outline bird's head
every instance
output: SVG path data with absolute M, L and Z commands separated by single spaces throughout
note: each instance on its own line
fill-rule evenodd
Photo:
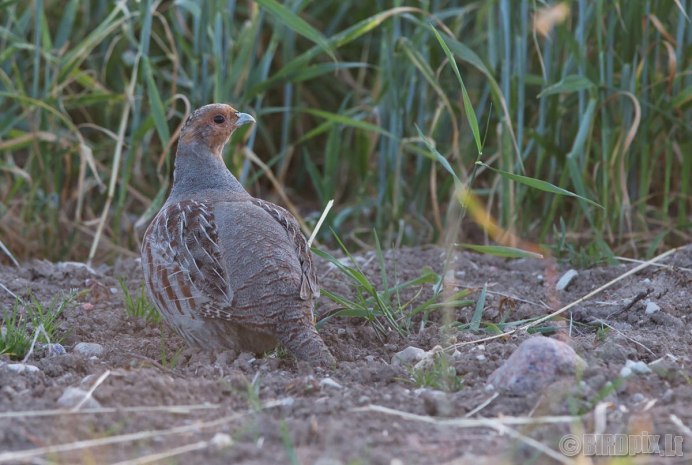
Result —
M 226 143 L 235 129 L 243 125 L 255 122 L 254 118 L 248 114 L 239 112 L 229 105 L 225 104 L 208 104 L 192 112 L 181 129 L 180 138 L 180 143 L 184 145 L 200 144 L 209 148 L 212 153 L 220 158 L 223 147 Z

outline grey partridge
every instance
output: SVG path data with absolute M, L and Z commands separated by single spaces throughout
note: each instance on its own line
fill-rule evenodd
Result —
M 162 316 L 191 346 L 209 350 L 228 349 L 261 353 L 272 349 L 280 343 L 299 359 L 317 365 L 334 365 L 334 358 L 315 329 L 313 318 L 314 299 L 320 294 L 309 247 L 294 217 L 283 208 L 251 196 L 227 168 L 222 159 L 222 150 L 235 128 L 255 121 L 252 117 L 224 104 L 210 104 L 193 111 L 182 127 L 175 161 L 173 187 L 165 203 L 145 232 L 141 250 L 142 263 L 148 294 Z

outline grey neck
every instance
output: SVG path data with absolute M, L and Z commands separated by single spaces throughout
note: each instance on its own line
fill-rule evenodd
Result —
M 228 169 L 220 158 L 211 153 L 208 147 L 197 143 L 193 143 L 178 147 L 175 162 L 173 186 L 168 202 L 186 198 L 193 198 L 199 194 L 208 195 L 212 193 L 250 195 Z

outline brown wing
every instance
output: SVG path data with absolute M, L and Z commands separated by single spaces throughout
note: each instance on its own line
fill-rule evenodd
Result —
M 182 314 L 212 318 L 230 319 L 231 315 L 228 310 L 232 304 L 233 294 L 223 262 L 218 242 L 218 233 L 211 206 L 194 200 L 187 200 L 168 206 L 160 212 L 145 233 L 142 249 L 142 256 L 148 289 L 161 310 L 171 314 L 173 309 Z
M 320 294 L 314 266 L 312 260 L 311 253 L 306 240 L 295 218 L 285 209 L 269 202 L 254 198 L 253 197 L 252 202 L 270 214 L 285 230 L 294 245 L 296 253 L 300 263 L 302 274 L 301 278 L 300 295 L 301 299 L 306 300 L 319 297 Z

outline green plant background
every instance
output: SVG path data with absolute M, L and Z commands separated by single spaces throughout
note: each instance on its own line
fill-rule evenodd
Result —
M 279 202 L 289 198 L 308 225 L 313 225 L 330 198 L 337 202 L 317 240 L 333 246 L 329 226 L 349 244 L 372 243 L 372 228 L 377 230 L 385 248 L 393 243 L 412 245 L 448 240 L 483 243 L 482 229 L 467 221 L 461 229 L 453 210 L 455 179 L 429 149 L 432 145 L 502 227 L 530 241 L 596 257 L 612 254 L 648 255 L 671 245 L 689 242 L 692 176 L 691 0 L 459 1 L 219 1 L 1 0 L 0 9 L 0 240 L 19 260 L 29 258 L 110 260 L 121 254 L 135 254 L 144 226 L 162 203 L 170 183 L 176 132 L 188 109 L 219 100 L 256 116 L 256 128 L 235 135 L 225 153 L 227 164 L 252 193 Z M 580 198 L 547 193 L 474 163 L 479 159 L 500 171 L 545 181 L 599 204 L 602 209 Z M 459 68 L 473 112 L 465 111 L 462 87 L 434 30 L 439 32 Z M 535 29 L 536 17 L 549 22 L 547 37 Z M 476 120 L 480 130 L 481 154 L 472 130 Z

